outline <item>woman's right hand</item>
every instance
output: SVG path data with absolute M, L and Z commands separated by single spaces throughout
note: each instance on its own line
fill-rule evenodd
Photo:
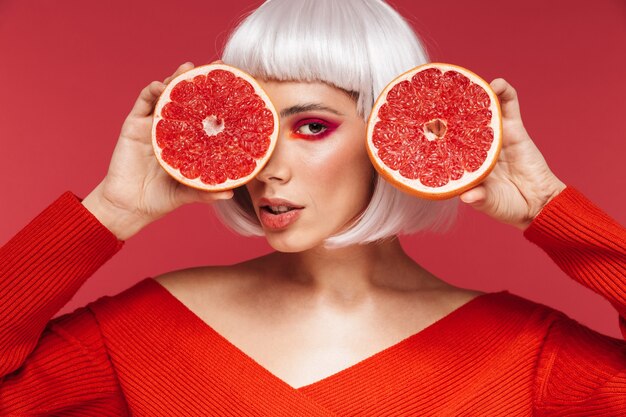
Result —
M 148 224 L 182 205 L 195 202 L 210 202 L 220 199 L 232 198 L 233 191 L 213 192 L 202 191 L 184 185 L 173 179 L 159 164 L 154 154 L 151 136 L 154 108 L 157 100 L 169 82 L 178 75 L 193 68 L 193 64 L 188 62 L 180 66 L 173 75 L 165 79 L 163 83 L 154 81 L 142 90 L 134 106 L 124 122 L 110 164 L 107 174 L 103 180 L 83 201 L 83 205 L 95 215 L 98 220 L 102 223 L 121 240 L 126 240 Z

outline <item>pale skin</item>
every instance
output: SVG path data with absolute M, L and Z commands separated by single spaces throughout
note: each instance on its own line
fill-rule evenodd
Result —
M 365 123 L 356 112 L 356 104 L 345 92 L 323 83 L 279 82 L 266 80 L 261 83 L 279 112 L 297 105 L 319 103 L 331 109 L 302 112 L 282 118 L 277 147 L 268 164 L 247 187 L 254 203 L 261 197 L 285 198 L 305 207 L 299 220 L 283 231 L 266 230 L 267 241 L 276 251 L 268 255 L 230 266 L 202 267 L 168 273 L 154 278 L 199 317 L 262 366 L 292 387 L 301 387 L 338 372 L 420 331 L 482 293 L 450 285 L 413 261 L 403 250 L 397 239 L 374 245 L 358 245 L 334 250 L 322 248 L 323 240 L 346 226 L 367 205 L 372 168 L 364 147 Z M 169 177 L 154 158 L 150 137 L 153 107 L 159 95 L 173 77 L 194 67 L 187 62 L 163 82 L 153 82 L 142 91 L 124 124 L 106 178 L 84 199 L 83 204 L 121 240 L 127 240 L 147 225 L 182 205 L 197 202 L 207 203 L 232 197 L 232 192 L 208 193 L 186 187 Z M 461 200 L 496 220 L 524 230 L 547 203 L 566 187 L 553 173 L 523 127 L 516 91 L 504 79 L 497 79 L 490 83 L 501 101 L 504 133 L 502 150 L 496 168 L 483 183 L 461 195 Z M 293 138 L 293 132 L 298 121 L 308 118 L 330 120 L 340 126 L 320 140 Z M 310 125 L 297 130 L 311 133 Z

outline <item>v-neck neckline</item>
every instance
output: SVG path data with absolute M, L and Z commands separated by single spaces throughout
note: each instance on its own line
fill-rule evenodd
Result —
M 152 277 L 145 280 L 151 283 L 158 290 L 165 302 L 169 302 L 170 306 L 175 308 L 189 320 L 189 324 L 197 327 L 199 331 L 205 331 L 213 339 L 222 344 L 224 348 L 234 354 L 254 368 L 276 382 L 294 391 L 302 393 L 314 390 L 324 385 L 340 379 L 380 361 L 384 361 L 385 356 L 393 355 L 410 345 L 443 331 L 447 328 L 454 329 L 454 324 L 460 320 L 465 322 L 466 316 L 470 312 L 483 301 L 491 297 L 507 293 L 509 291 L 491 292 L 481 294 L 464 303 L 436 321 L 417 332 L 351 365 L 325 377 L 308 384 L 298 387 L 294 387 L 270 371 L 218 332 Z

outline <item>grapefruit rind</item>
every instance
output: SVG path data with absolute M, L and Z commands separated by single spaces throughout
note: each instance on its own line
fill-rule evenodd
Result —
M 383 178 L 400 189 L 417 197 L 434 200 L 448 199 L 458 195 L 482 182 L 493 169 L 497 161 L 502 145 L 502 121 L 500 103 L 489 83 L 468 69 L 453 64 L 441 63 L 428 63 L 409 70 L 397 77 L 388 84 L 378 97 L 369 116 L 367 128 L 367 147 L 368 154 L 375 168 Z M 398 170 L 394 170 L 389 167 L 378 157 L 377 148 L 373 143 L 373 133 L 376 123 L 381 120 L 378 117 L 378 111 L 382 105 L 386 103 L 386 98 L 389 91 L 401 81 L 410 80 L 416 73 L 431 68 L 437 68 L 443 72 L 456 71 L 467 77 L 472 82 L 481 86 L 490 97 L 490 110 L 493 115 L 489 127 L 493 128 L 494 136 L 493 142 L 488 152 L 485 161 L 479 169 L 473 172 L 465 172 L 463 176 L 457 180 L 450 179 L 448 183 L 440 187 L 431 187 L 423 185 L 419 179 L 410 179 L 401 175 Z
M 209 64 L 193 68 L 179 75 L 170 81 L 156 103 L 153 116 L 152 133 L 152 139 L 153 149 L 159 163 L 167 173 L 173 177 L 178 181 L 190 187 L 206 191 L 212 191 L 216 192 L 228 190 L 241 186 L 253 179 L 263 168 L 267 163 L 276 145 L 279 129 L 279 119 L 276 111 L 268 95 L 251 75 L 238 68 L 224 64 Z M 162 160 L 162 149 L 158 146 L 157 141 L 156 128 L 159 121 L 163 119 L 161 112 L 164 106 L 171 101 L 170 94 L 174 87 L 180 82 L 184 80 L 191 80 L 198 75 L 205 75 L 215 70 L 219 69 L 228 71 L 245 80 L 254 88 L 254 92 L 264 101 L 266 106 L 271 112 L 273 116 L 274 129 L 270 137 L 270 144 L 263 158 L 255 159 L 256 165 L 255 169 L 249 174 L 243 177 L 236 179 L 229 179 L 219 184 L 208 184 L 200 180 L 200 178 L 191 179 L 182 175 L 179 169 L 174 168 Z

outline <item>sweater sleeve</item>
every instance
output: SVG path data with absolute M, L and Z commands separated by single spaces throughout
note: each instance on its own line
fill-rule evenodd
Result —
M 536 415 L 561 415 L 626 416 L 626 341 L 601 334 L 586 327 L 562 313 L 557 313 L 544 339 L 537 367 L 535 399 Z M 617 311 L 620 330 L 626 340 L 626 230 L 574 188 L 567 187 L 545 207 L 524 232 L 525 237 L 543 249 L 565 273 L 578 282 L 607 299 Z
M 90 213 L 71 192 L 66 192 L 42 212 L 0 249 L 0 359 L 0 416 L 68 414 L 72 415 L 115 416 L 126 415 L 124 400 L 95 319 L 88 309 L 82 308 L 52 320 L 53 316 L 65 305 L 92 274 L 124 245 Z

